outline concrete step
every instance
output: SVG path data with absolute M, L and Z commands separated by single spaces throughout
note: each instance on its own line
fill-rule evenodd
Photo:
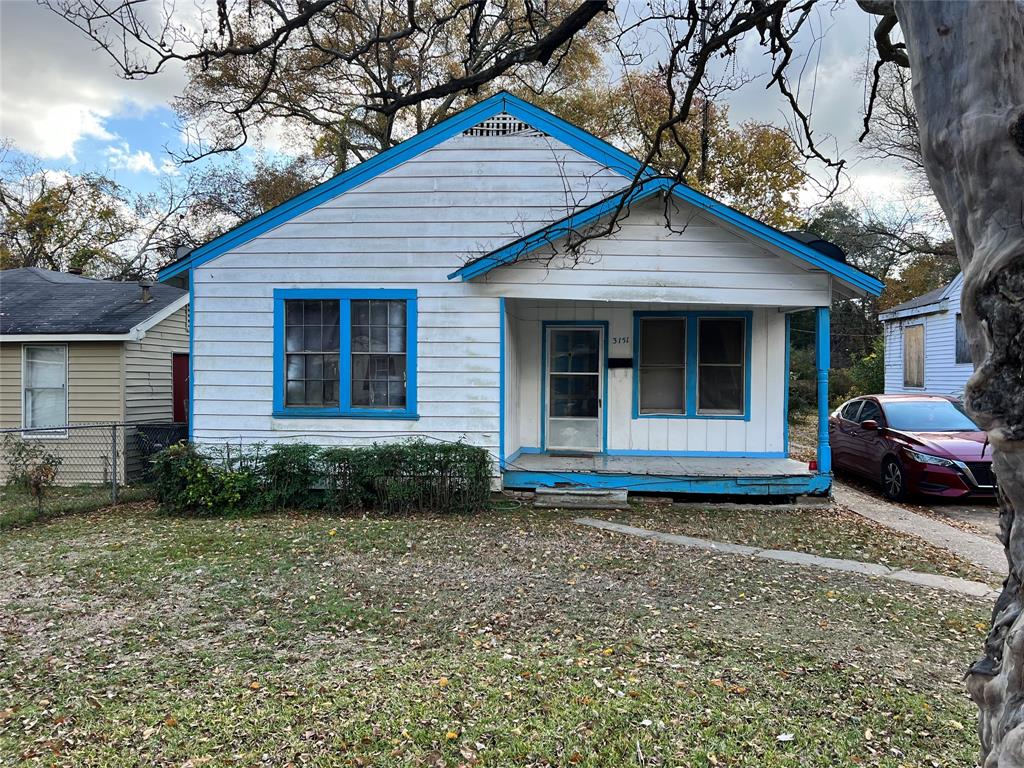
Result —
M 627 491 L 623 489 L 600 489 L 561 487 L 538 487 L 535 492 L 534 506 L 540 508 L 589 509 L 624 509 L 628 507 L 627 496 Z

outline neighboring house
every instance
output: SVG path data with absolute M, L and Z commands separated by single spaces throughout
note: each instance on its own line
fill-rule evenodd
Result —
M 58 481 L 64 484 L 106 481 L 111 471 L 109 430 L 75 429 L 72 425 L 124 423 L 137 424 L 188 420 L 188 292 L 163 284 L 143 288 L 139 284 L 101 280 L 31 267 L 0 271 L 0 429 L 18 429 L 22 438 L 34 440 L 64 459 Z M 132 435 L 128 437 L 128 473 L 132 475 Z M 125 450 L 125 429 L 118 432 L 119 453 Z M 125 461 L 118 461 L 118 474 L 123 480 Z
M 821 414 L 827 411 L 829 308 L 833 296 L 878 295 L 883 284 L 835 258 L 690 189 L 644 171 L 634 158 L 552 115 L 507 94 L 498 94 L 217 238 L 162 270 L 160 279 L 188 286 L 193 295 L 192 437 L 199 443 L 305 440 L 349 446 L 419 436 L 481 445 L 493 455 L 495 475 L 509 488 L 567 485 L 659 492 L 783 493 L 826 492 L 831 482 L 826 430 L 815 469 L 787 458 L 788 321 L 790 312 L 816 307 Z M 578 259 L 551 255 L 568 233 L 601 224 L 622 201 L 630 209 L 611 235 L 590 240 Z M 644 181 L 624 202 L 621 193 L 639 173 Z M 671 228 L 665 224 L 666 200 L 672 212 Z
M 967 381 L 974 371 L 971 355 L 960 312 L 960 303 L 963 281 L 962 272 L 949 284 L 893 307 L 879 314 L 879 319 L 884 323 L 885 345 L 885 393 L 904 393 L 923 392 L 961 396 Z

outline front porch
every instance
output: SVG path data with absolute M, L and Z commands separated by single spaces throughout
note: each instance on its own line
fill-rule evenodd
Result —
M 788 496 L 829 493 L 831 482 L 827 429 L 828 308 L 817 310 L 820 439 L 815 466 L 790 459 L 787 423 L 790 307 L 675 304 L 639 302 L 506 299 L 502 299 L 502 387 L 500 451 L 503 487 L 510 489 L 587 488 L 633 492 L 744 496 Z
M 705 457 L 661 455 L 581 455 L 550 453 L 522 453 L 506 459 L 503 477 L 504 487 L 510 489 L 535 489 L 539 487 L 581 487 L 642 493 L 665 493 L 768 496 L 783 495 L 821 494 L 829 490 L 830 478 L 810 469 L 806 463 L 787 458 Z

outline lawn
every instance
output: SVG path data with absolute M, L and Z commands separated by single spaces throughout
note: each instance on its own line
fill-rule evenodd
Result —
M 54 516 L 91 512 L 111 504 L 111 486 L 104 485 L 54 486 L 46 489 L 42 499 L 35 499 L 22 484 L 0 484 L 0 531 Z M 138 501 L 150 498 L 152 493 L 149 487 L 141 485 L 119 487 L 119 499 L 125 501 Z
M 842 508 L 830 507 L 800 509 L 789 507 L 774 509 L 764 506 L 748 509 L 729 507 L 705 507 L 686 505 L 636 506 L 627 511 L 597 516 L 640 527 L 676 534 L 772 549 L 794 550 L 823 556 L 884 564 L 893 567 L 936 573 L 998 584 L 997 576 L 921 539 L 899 533 Z
M 974 766 L 975 712 L 962 687 L 961 675 L 982 644 L 987 608 L 981 601 L 894 583 L 693 551 L 576 526 L 568 516 L 520 510 L 479 517 L 399 519 L 350 519 L 312 515 L 220 520 L 172 520 L 140 504 L 0 533 L 0 764 L 103 766 L 341 765 L 346 766 Z

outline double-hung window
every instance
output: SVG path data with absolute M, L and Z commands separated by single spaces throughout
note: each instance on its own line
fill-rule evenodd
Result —
M 697 413 L 704 415 L 741 415 L 745 412 L 746 340 L 746 322 L 743 318 L 725 317 L 700 317 L 698 321 L 698 394 Z
M 750 332 L 752 317 L 749 312 L 723 313 L 679 312 L 661 314 L 653 313 L 636 313 L 634 328 L 634 371 L 636 378 L 634 393 L 634 418 L 703 418 L 748 419 Z
M 416 418 L 416 292 L 406 290 L 360 290 L 280 289 L 275 292 L 275 416 L 309 416 L 383 418 Z
M 30 429 L 36 429 L 66 426 L 68 419 L 68 401 L 67 396 L 68 360 L 67 347 L 63 345 L 25 345 L 23 349 L 23 388 L 22 399 L 23 427 Z M 54 430 L 34 436 L 64 436 L 67 432 L 63 430 Z

